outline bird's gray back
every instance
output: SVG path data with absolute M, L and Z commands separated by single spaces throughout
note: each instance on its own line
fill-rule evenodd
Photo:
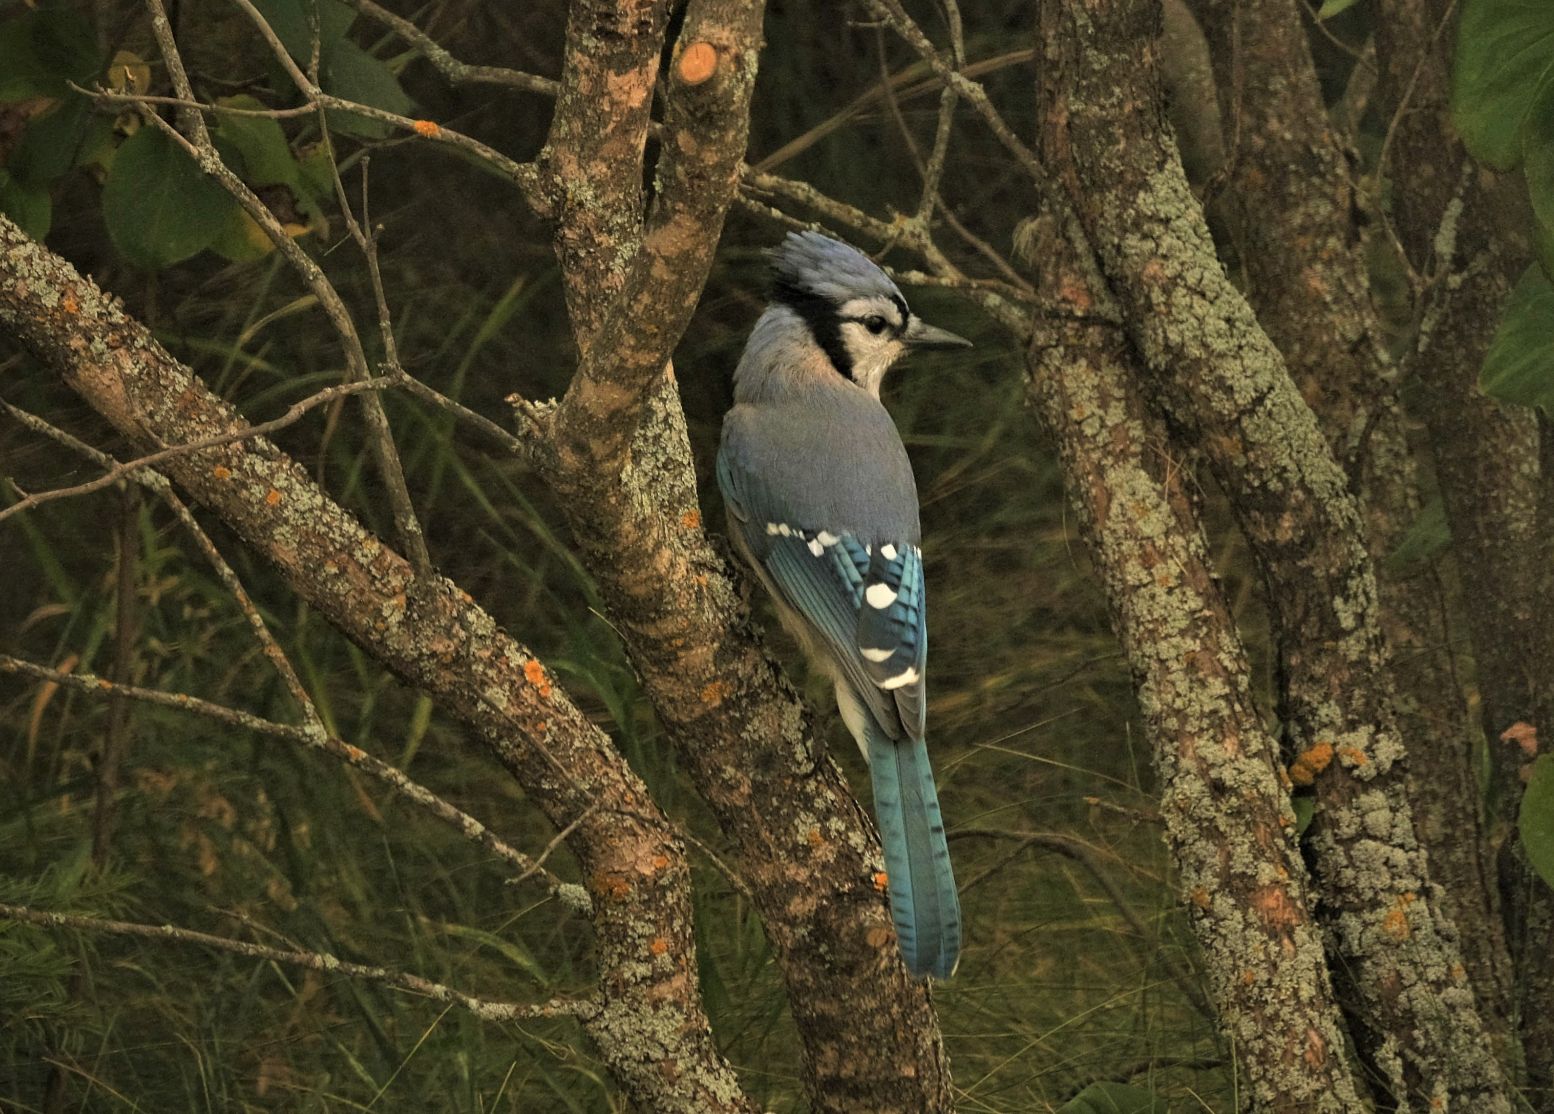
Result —
M 760 489 L 754 514 L 800 513 L 811 521 L 787 523 L 794 527 L 850 533 L 866 544 L 920 542 L 917 493 L 909 460 L 897 430 L 887 411 L 875 399 L 845 384 L 762 401 L 737 403 L 725 419 L 721 452 L 730 465 Z

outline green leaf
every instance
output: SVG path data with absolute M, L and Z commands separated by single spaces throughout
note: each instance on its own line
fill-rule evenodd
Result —
M 87 85 L 100 73 L 103 63 L 91 27 L 78 15 L 61 9 L 46 9 L 9 20 L 0 28 L 0 102 L 21 100 L 36 96 L 63 96 L 69 93 L 69 81 Z
M 51 197 L 46 187 L 32 185 L 19 181 L 6 170 L 0 170 L 0 211 L 17 224 L 26 235 L 40 242 L 45 238 L 51 225 L 52 211 Z
M 15 177 L 37 186 L 45 186 L 91 155 L 111 135 L 112 125 L 108 119 L 93 112 L 91 102 L 86 97 L 71 94 L 49 112 L 31 120 L 10 158 L 7 167 Z
M 255 6 L 265 18 L 285 48 L 299 64 L 306 66 L 311 58 L 313 40 L 312 19 L 316 8 L 321 59 L 327 55 L 335 44 L 343 39 L 355 18 L 356 12 L 341 0 L 300 0 L 255 0 Z
M 1398 567 L 1433 558 L 1442 552 L 1450 542 L 1450 533 L 1443 502 L 1437 495 L 1421 509 L 1415 520 L 1411 523 L 1387 560 L 1389 566 Z
M 1314 817 L 1315 805 L 1315 797 L 1303 794 L 1292 798 L 1291 803 L 1296 820 L 1296 835 L 1303 835 L 1310 825 Z
M 321 84 L 326 91 L 343 98 L 401 115 L 408 115 L 414 105 L 386 64 L 348 40 L 341 40 L 324 60 L 321 72 Z M 329 112 L 329 125 L 347 134 L 366 139 L 381 139 L 392 132 L 391 125 L 352 113 Z
M 1060 1108 L 1057 1114 L 1169 1114 L 1167 1106 L 1149 1090 L 1127 1084 L 1105 1081 L 1093 1083 Z
M 274 244 L 266 233 L 248 214 L 241 206 L 234 203 L 230 207 L 225 221 L 208 245 L 209 250 L 232 262 L 247 262 L 264 257 L 274 250 Z
M 1520 838 L 1529 860 L 1534 869 L 1547 884 L 1554 888 L 1554 755 L 1544 754 L 1533 763 L 1531 777 L 1521 803 L 1518 824 Z
M 1547 414 L 1554 414 L 1554 288 L 1539 266 L 1531 266 L 1523 275 L 1509 298 L 1503 318 L 1481 371 L 1480 384 L 1485 393 L 1503 402 L 1542 408 Z
M 1355 5 L 1360 0 L 1325 0 L 1315 17 L 1320 20 L 1324 20 L 1347 10 Z
M 272 118 L 229 115 L 221 115 L 212 134 L 224 159 L 250 186 L 295 185 L 298 178 L 297 164 L 285 135 L 278 122 Z M 248 95 L 221 99 L 218 104 L 230 107 L 249 109 L 263 109 L 260 102 Z
M 1472 155 L 1500 169 L 1512 169 L 1520 162 L 1522 129 L 1532 107 L 1554 75 L 1554 5 L 1544 0 L 1463 0 L 1453 72 L 1452 104 L 1455 121 Z
M 1554 80 L 1546 83 L 1524 121 L 1520 138 L 1522 153 L 1522 165 L 1539 234 L 1546 237 L 1554 230 Z
M 203 174 L 185 151 L 157 127 L 142 127 L 120 147 L 105 183 L 102 198 L 104 221 L 117 248 L 134 264 L 154 270 L 186 259 L 210 245 L 226 227 L 235 204 L 220 186 Z

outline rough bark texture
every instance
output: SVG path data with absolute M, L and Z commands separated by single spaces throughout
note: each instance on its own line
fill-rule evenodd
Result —
M 1403 746 L 1395 726 L 1374 578 L 1361 517 L 1343 474 L 1277 351 L 1218 265 L 1199 206 L 1190 192 L 1162 115 L 1154 56 L 1160 10 L 1148 0 L 1075 0 L 1042 8 L 1043 108 L 1062 133 L 1053 161 L 1123 308 L 1130 334 L 1173 421 L 1200 447 L 1229 499 L 1270 589 L 1276 632 L 1288 668 L 1288 721 L 1302 760 L 1314 770 L 1319 812 L 1310 832 L 1323 914 L 1375 1061 L 1393 1093 L 1485 1111 L 1509 1111 L 1505 1080 L 1490 1051 L 1455 940 L 1435 909 L 1404 783 Z
M 1370 294 L 1370 277 L 1345 141 L 1331 128 L 1309 42 L 1296 0 L 1196 0 L 1194 7 L 1211 41 L 1222 120 L 1234 121 L 1223 197 L 1237 208 L 1249 298 L 1361 501 L 1379 581 L 1380 621 L 1392 653 L 1399 723 L 1409 748 L 1409 783 L 1419 837 L 1427 849 L 1436 896 L 1455 927 L 1478 1001 L 1500 1047 L 1509 1035 L 1511 976 L 1492 860 L 1484 840 L 1470 716 L 1449 643 L 1442 586 L 1431 564 L 1391 568 L 1385 562 L 1421 511 L 1418 474 L 1395 389 L 1394 371 Z
M 733 865 L 751 887 L 782 971 L 803 1045 L 812 1106 L 821 1111 L 939 1111 L 953 1109 L 948 1063 L 926 983 L 912 982 L 900 961 L 887 905 L 872 880 L 883 867 L 874 830 L 811 726 L 801 702 L 757 641 L 729 570 L 704 533 L 688 436 L 669 358 L 701 291 L 741 169 L 760 34 L 761 4 L 709 0 L 689 5 L 670 59 L 654 196 L 644 207 L 642 159 L 668 4 L 576 4 L 572 8 L 562 86 L 549 141 L 545 176 L 557 216 L 557 246 L 582 366 L 552 418 L 539 420 L 541 470 L 559 495 L 581 557 L 593 576 L 683 765 L 734 846 Z M 711 79 L 690 83 L 681 64 L 698 44 L 711 45 L 716 61 Z
M 1356 1085 L 1345 1059 L 1342 1021 L 1329 981 L 1320 931 L 1311 917 L 1308 876 L 1294 837 L 1294 819 L 1275 741 L 1263 725 L 1251 695 L 1247 658 L 1211 566 L 1200 522 L 1187 491 L 1192 472 L 1173 456 L 1162 420 L 1147 409 L 1139 389 L 1138 357 L 1120 328 L 1080 318 L 1095 306 L 1080 271 L 1061 268 L 1051 250 L 1042 252 L 1044 274 L 1056 287 L 1058 303 L 1075 315 L 1044 317 L 1029 352 L 1030 396 L 1058 445 L 1068 486 L 1134 677 L 1162 784 L 1162 812 L 1186 903 L 1205 954 L 1218 1012 L 1249 1085 L 1249 1100 L 1258 1110 L 1348 1112 L 1360 1105 Z
M 1532 649 L 1554 620 L 1548 595 L 1538 581 L 1550 553 L 1538 535 L 1540 475 L 1538 437 L 1532 415 L 1496 403 L 1478 391 L 1477 378 L 1512 285 L 1529 254 L 1505 233 L 1505 193 L 1493 174 L 1473 164 L 1452 128 L 1449 103 L 1451 45 L 1454 41 L 1455 5 L 1437 0 L 1384 0 L 1376 27 L 1381 98 L 1397 119 L 1388 175 L 1408 187 L 1397 192 L 1396 231 L 1409 262 L 1423 281 L 1420 333 L 1411 359 L 1462 584 L 1490 762 L 1488 854 L 1498 851 L 1510 953 L 1515 961 L 1514 996 L 1529 1084 L 1545 1104 L 1554 1103 L 1554 988 L 1548 960 L 1549 925 L 1554 922 L 1554 894 L 1528 871 L 1508 836 L 1521 797 L 1520 750 L 1500 738 L 1503 731 L 1520 721 L 1546 730 L 1547 678 Z
M 587 1023 L 602 1056 L 633 1102 L 650 1111 L 750 1111 L 731 1068 L 717 1051 L 703 1010 L 695 961 L 688 863 L 666 820 L 611 743 L 569 700 L 529 651 L 505 634 L 460 588 L 442 577 L 416 578 L 409 565 L 321 491 L 297 465 L 265 439 L 254 438 L 169 458 L 161 470 L 277 566 L 297 593 L 398 676 L 429 694 L 482 738 L 556 827 L 577 824 L 567 842 L 577 857 L 592 899 L 602 1011 Z M 0 322 L 125 436 L 146 449 L 182 444 L 242 429 L 247 424 L 91 283 L 0 216 Z

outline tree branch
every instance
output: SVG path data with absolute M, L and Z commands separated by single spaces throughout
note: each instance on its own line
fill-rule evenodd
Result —
M 383 984 L 449 1005 L 458 1006 L 483 1021 L 500 1023 L 522 1020 L 571 1016 L 588 1022 L 597 1017 L 602 1007 L 597 1000 L 571 1000 L 558 998 L 542 1003 L 514 1003 L 478 997 L 413 974 L 342 960 L 332 954 L 279 949 L 169 925 L 155 925 L 47 911 L 0 903 L 0 919 L 42 927 L 186 944 L 250 958 Z

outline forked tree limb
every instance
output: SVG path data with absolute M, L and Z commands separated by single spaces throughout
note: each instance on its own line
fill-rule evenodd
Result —
M 1200 448 L 1227 496 L 1266 580 L 1288 673 L 1288 723 L 1299 750 L 1315 760 L 1318 815 L 1310 833 L 1318 889 L 1337 953 L 1356 993 L 1355 1011 L 1391 1090 L 1424 1103 L 1437 1099 L 1492 1113 L 1510 1110 L 1508 1082 L 1491 1053 L 1451 928 L 1437 914 L 1405 784 L 1404 746 L 1394 719 L 1388 657 L 1380 626 L 1375 578 L 1359 511 L 1341 470 L 1275 348 L 1221 270 L 1162 113 L 1156 57 L 1159 9 L 1151 0 L 1075 0 L 1042 6 L 1042 112 L 1055 126 L 1050 152 L 1098 259 L 1125 312 L 1126 327 L 1173 422 Z
M 1421 467 L 1408 438 L 1397 379 L 1371 292 L 1370 243 L 1359 223 L 1362 202 L 1350 171 L 1346 143 L 1330 123 L 1298 0 L 1195 0 L 1193 5 L 1210 40 L 1222 119 L 1238 121 L 1221 203 L 1236 208 L 1249 300 L 1347 474 L 1365 515 L 1371 554 L 1377 566 L 1381 624 L 1391 649 L 1400 727 L 1408 742 L 1415 821 L 1443 909 L 1455 926 L 1478 1002 L 1498 1048 L 1508 1047 L 1512 980 L 1491 849 L 1480 816 L 1474 723 L 1453 657 L 1444 588 L 1434 562 L 1414 562 L 1400 568 L 1387 561 L 1422 510 Z M 1531 442 L 1443 444 L 1447 430 L 1433 430 L 1437 459 L 1466 451 L 1492 456 L 1505 479 L 1532 451 Z M 1444 375 L 1471 381 L 1477 367 L 1446 368 L 1431 359 L 1418 380 Z M 1520 559 L 1516 545 L 1507 545 L 1496 566 Z M 1406 173 L 1404 196 L 1413 198 L 1418 177 Z M 1463 399 L 1470 414 L 1495 405 Z M 1488 496 L 1479 513 L 1489 513 L 1500 493 Z M 1470 551 L 1467 566 L 1481 567 Z
M 730 570 L 705 533 L 686 423 L 669 359 L 705 282 L 724 217 L 741 184 L 763 6 L 753 0 L 692 0 L 673 46 L 664 51 L 667 4 L 578 3 L 571 8 L 562 77 L 545 165 L 567 302 L 582 363 L 554 414 L 533 421 L 543 475 L 558 493 L 577 545 L 686 771 L 732 844 L 730 868 L 750 886 L 781 970 L 802 1044 L 811 1105 L 819 1111 L 944 1111 L 954 1108 L 947 1057 L 926 986 L 909 979 L 895 947 L 887 906 L 874 881 L 882 865 L 874 832 L 795 693 L 755 636 Z M 663 53 L 668 55 L 655 194 L 644 202 L 642 158 L 653 129 L 649 111 Z
M 1260 1111 L 1345 1113 L 1359 1108 L 1359 1089 L 1346 1057 L 1345 1027 L 1328 973 L 1320 928 L 1313 918 L 1310 883 L 1294 837 L 1294 820 L 1276 743 L 1264 726 L 1252 695 L 1251 668 L 1215 572 L 1190 490 L 1191 470 L 1174 457 L 1164 423 L 1143 400 L 1139 357 L 1122 328 L 1085 315 L 1109 294 L 1087 287 L 1083 269 L 1070 264 L 1084 249 L 1052 234 L 1040 250 L 1048 292 L 1076 312 L 1038 319 L 1028 354 L 1030 400 L 1056 441 L 1068 489 L 1134 678 L 1162 785 L 1162 817 L 1219 1016 L 1249 1083 L 1251 1104 Z

